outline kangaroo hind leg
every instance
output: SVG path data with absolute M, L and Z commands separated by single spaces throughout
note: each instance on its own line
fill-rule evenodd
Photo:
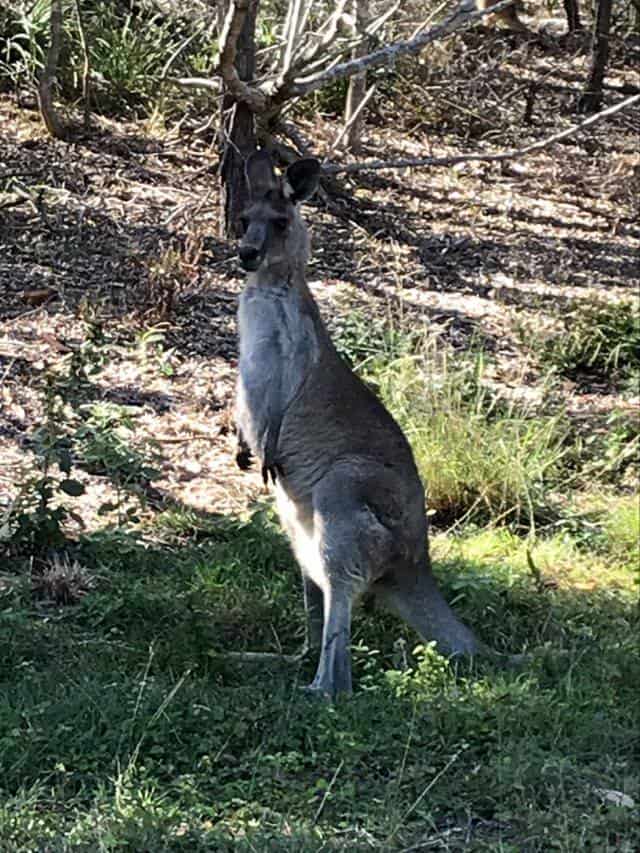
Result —
M 306 616 L 306 634 L 303 655 L 310 651 L 320 651 L 322 644 L 324 617 L 324 597 L 323 590 L 303 571 L 303 581 L 304 601 Z
M 377 520 L 368 507 L 349 496 L 349 480 L 341 478 L 338 491 L 330 482 L 315 495 L 314 522 L 315 564 L 309 563 L 309 574 L 315 573 L 314 580 L 323 593 L 323 628 L 318 669 L 310 689 L 334 698 L 338 694 L 351 692 L 352 686 L 350 642 L 351 638 L 351 615 L 354 601 L 364 593 L 373 579 L 381 574 L 380 564 L 385 562 L 392 539 L 389 533 Z

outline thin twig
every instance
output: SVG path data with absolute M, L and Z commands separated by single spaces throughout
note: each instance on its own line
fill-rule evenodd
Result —
M 325 163 L 338 147 L 345 136 L 358 119 L 364 108 L 374 93 L 377 85 L 373 84 L 366 92 L 362 100 L 347 122 L 344 125 L 337 135 L 336 138 L 330 147 L 324 159 Z
M 408 158 L 402 158 L 391 160 L 373 160 L 356 163 L 323 165 L 324 174 L 351 173 L 372 170 L 424 167 L 448 166 L 469 162 L 502 162 L 517 159 L 533 152 L 541 150 L 555 143 L 570 137 L 612 115 L 640 102 L 640 94 L 629 97 L 621 102 L 598 113 L 566 130 L 553 135 L 545 139 L 524 147 L 505 152 L 490 154 L 481 154 L 457 155 L 448 157 Z
M 160 77 L 161 81 L 167 78 L 168 72 L 172 65 L 183 50 L 202 32 L 200 29 L 196 29 L 191 35 L 181 42 L 169 57 L 162 70 Z
M 403 824 L 409 816 L 418 806 L 429 792 L 439 780 L 457 760 L 462 752 L 458 751 L 451 757 L 447 763 L 433 778 L 425 787 L 421 793 L 407 810 L 387 838 L 387 842 L 391 841 L 396 834 L 398 830 Z
M 203 88 L 212 90 L 217 94 L 219 94 L 221 90 L 221 80 L 217 78 L 204 78 L 200 77 L 186 78 L 182 78 L 168 77 L 167 80 L 177 85 L 185 87 Z
M 322 800 L 313 818 L 312 824 L 315 825 L 319 819 L 323 811 L 329 796 L 341 770 L 344 765 L 344 759 L 341 759 L 326 789 Z
M 418 36 L 422 32 L 423 32 L 426 26 L 431 23 L 434 18 L 444 9 L 449 5 L 449 0 L 444 0 L 437 7 L 430 12 L 426 19 L 423 20 L 414 30 L 410 37 L 410 40 Z
M 85 130 L 88 130 L 90 126 L 90 113 L 91 107 L 90 103 L 91 93 L 90 64 L 89 54 L 80 0 L 75 0 L 75 9 L 79 35 L 83 59 L 82 82 L 83 112 L 83 125 Z

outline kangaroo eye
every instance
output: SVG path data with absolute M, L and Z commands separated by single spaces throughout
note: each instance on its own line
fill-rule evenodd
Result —
M 283 231 L 287 228 L 288 224 L 288 217 L 278 217 L 273 220 L 275 226 L 278 231 Z

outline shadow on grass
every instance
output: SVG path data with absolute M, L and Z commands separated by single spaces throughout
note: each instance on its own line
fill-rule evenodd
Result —
M 285 542 L 269 512 L 262 510 L 246 521 L 216 516 L 166 519 L 156 541 L 140 541 L 118 530 L 86 538 L 76 554 L 95 579 L 95 588 L 76 607 L 35 609 L 23 598 L 3 601 L 0 719 L 3 794 L 18 804 L 0 813 L 0 837 L 22 839 L 23 849 L 40 849 L 33 839 L 76 837 L 90 849 L 109 836 L 133 850 L 227 849 L 233 838 L 247 838 L 259 850 L 318 850 L 330 836 L 336 849 L 356 849 L 369 841 L 356 830 L 364 826 L 380 849 L 398 849 L 453 827 L 493 827 L 501 838 L 513 836 L 517 849 L 545 849 L 518 845 L 526 837 L 544 839 L 546 831 L 578 831 L 585 813 L 591 815 L 593 836 L 601 842 L 612 816 L 598 810 L 592 787 L 634 791 L 640 772 L 631 755 L 638 738 L 633 707 L 640 669 L 634 641 L 638 610 L 630 598 L 611 591 L 538 590 L 527 575 L 509 579 L 503 562 L 452 559 L 436 565 L 444 593 L 484 640 L 500 648 L 544 646 L 519 673 L 499 671 L 486 662 L 452 667 L 432 652 L 408 656 L 413 668 L 403 671 L 396 638 L 404 637 L 409 652 L 418 639 L 386 613 L 356 613 L 354 637 L 355 696 L 333 707 L 310 701 L 297 690 L 311 672 L 225 663 L 226 651 L 294 651 L 302 643 L 303 611 L 298 575 Z M 621 809 L 614 819 L 626 833 L 631 818 Z

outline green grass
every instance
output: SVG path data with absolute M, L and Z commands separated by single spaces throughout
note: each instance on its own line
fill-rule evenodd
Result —
M 412 441 L 437 519 L 456 518 L 453 528 L 431 536 L 436 570 L 444 594 L 485 643 L 504 653 L 528 652 L 521 669 L 504 671 L 488 661 L 450 664 L 390 615 L 364 606 L 355 616 L 353 638 L 355 695 L 332 706 L 311 700 L 298 688 L 312 680 L 315 660 L 298 665 L 240 662 L 230 652 L 294 653 L 303 645 L 304 617 L 298 571 L 268 503 L 244 520 L 177 507 L 160 514 L 141 531 L 107 529 L 85 538 L 38 575 L 19 574 L 15 560 L 0 560 L 0 851 L 36 851 L 384 851 L 635 851 L 640 848 L 640 670 L 638 587 L 639 540 L 638 495 L 616 490 L 611 467 L 629 445 L 625 431 L 606 438 L 612 454 L 606 464 L 551 411 L 509 402 L 490 385 L 482 353 L 450 359 L 437 344 L 384 323 L 363 328 L 352 319 L 338 331 L 339 346 L 391 407 Z M 554 493 L 565 489 L 558 510 Z
M 161 541 L 142 541 L 121 533 L 104 533 L 85 542 L 74 555 L 93 578 L 87 594 L 73 607 L 33 605 L 27 584 L 5 580 L 1 621 L 0 764 L 1 768 L 0 847 L 3 851 L 130 850 L 244 850 L 249 851 L 402 850 L 427 841 L 439 850 L 631 850 L 640 844 L 638 805 L 640 797 L 638 615 L 632 565 L 615 548 L 594 557 L 565 534 L 532 546 L 506 530 L 480 530 L 460 536 L 435 536 L 434 551 L 444 592 L 483 638 L 502 650 L 529 648 L 533 656 L 520 672 L 502 672 L 485 663 L 452 668 L 429 647 L 411 654 L 417 637 L 387 614 L 363 611 L 356 614 L 354 644 L 355 696 L 333 707 L 308 700 L 297 688 L 312 676 L 312 661 L 302 668 L 240 665 L 224 656 L 227 651 L 295 651 L 303 640 L 303 612 L 297 570 L 268 509 L 245 521 L 172 512 L 156 528 Z M 612 542 L 621 543 L 629 529 L 618 507 L 601 512 L 600 523 Z M 526 552 L 530 550 L 540 573 L 533 575 Z M 631 798 L 616 806 L 614 791 Z M 397 669 L 406 653 L 411 669 Z
M 365 378 L 372 383 L 407 435 L 412 445 L 420 473 L 427 486 L 428 507 L 439 525 L 465 520 L 510 523 L 533 529 L 538 522 L 546 522 L 557 514 L 553 493 L 561 479 L 565 479 L 572 440 L 569 426 L 562 415 L 546 411 L 539 404 L 531 405 L 510 401 L 495 390 L 486 380 L 484 354 L 449 356 L 436 340 L 424 339 L 413 352 L 387 360 L 374 358 L 364 362 L 360 368 Z
M 591 299 L 580 301 L 562 317 L 560 329 L 550 335 L 528 330 L 527 337 L 533 352 L 537 353 L 543 365 L 550 367 L 561 375 L 578 380 L 603 380 L 637 394 L 640 377 L 640 304 L 638 300 L 617 302 Z

